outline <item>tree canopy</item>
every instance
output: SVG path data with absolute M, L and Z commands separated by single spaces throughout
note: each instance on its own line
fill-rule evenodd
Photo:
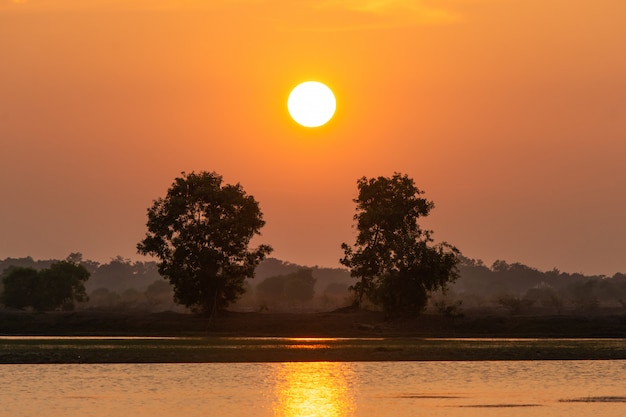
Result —
M 357 181 L 359 196 L 353 201 L 357 204 L 354 218 L 358 232 L 355 243 L 351 245 L 343 243 L 344 256 L 339 262 L 349 268 L 352 276 L 358 279 L 354 287 L 357 294 L 357 301 L 360 306 L 365 295 L 372 301 L 382 306 L 388 315 L 410 315 L 419 313 L 425 306 L 431 292 L 443 288 L 459 276 L 456 267 L 458 250 L 447 243 L 433 244 L 432 231 L 422 229 L 417 222 L 418 218 L 428 215 L 434 204 L 422 197 L 423 192 L 416 187 L 413 180 L 406 175 L 395 173 L 392 177 L 362 178 Z
M 266 244 L 253 249 L 249 249 L 251 239 L 258 234 L 265 223 L 262 217 L 262 213 L 256 200 L 245 192 L 240 184 L 232 185 L 224 184 L 221 176 L 215 173 L 204 172 L 187 174 L 183 172 L 181 177 L 175 179 L 165 198 L 158 198 L 148 210 L 147 232 L 145 238 L 137 245 L 138 253 L 156 256 L 160 261 L 158 265 L 159 273 L 168 279 L 174 287 L 174 300 L 196 311 L 213 316 L 217 310 L 226 307 L 244 292 L 244 279 L 253 277 L 255 268 L 273 249 Z

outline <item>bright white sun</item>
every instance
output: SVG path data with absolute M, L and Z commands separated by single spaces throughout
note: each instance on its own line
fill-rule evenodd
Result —
M 303 126 L 312 128 L 321 126 L 328 122 L 334 115 L 336 108 L 336 100 L 334 95 L 330 88 L 319 82 L 313 81 L 309 81 L 300 84 L 293 89 L 290 94 L 288 100 L 288 110 L 292 118 L 298 123 Z

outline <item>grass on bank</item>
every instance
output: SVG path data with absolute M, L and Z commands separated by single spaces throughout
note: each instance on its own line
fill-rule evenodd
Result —
M 453 319 L 439 315 L 424 315 L 411 319 L 388 321 L 378 312 L 355 310 L 342 310 L 337 312 L 304 314 L 288 313 L 242 313 L 224 312 L 213 324 L 199 316 L 169 312 L 159 313 L 100 312 L 88 311 L 43 313 L 39 314 L 0 310 L 0 363 L 111 363 L 331 361 L 461 360 L 620 359 L 626 359 L 626 315 L 608 316 L 478 316 Z
M 48 338 L 2 337 L 0 341 L 0 363 L 188 363 L 211 362 L 278 362 L 301 361 L 401 361 L 460 360 L 569 360 L 626 359 L 626 339 L 513 339 L 371 338 L 354 339 L 350 338 L 243 338 L 215 337 L 165 338 L 114 338 L 96 337 Z

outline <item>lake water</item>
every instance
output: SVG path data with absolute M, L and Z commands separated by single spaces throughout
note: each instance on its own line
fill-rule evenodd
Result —
M 256 416 L 305 417 L 458 416 L 508 416 L 622 417 L 626 415 L 626 360 L 608 361 L 388 362 L 207 363 L 199 364 L 87 364 L 65 365 L 0 365 L 0 417 L 43 416 L 50 417 L 159 416 L 185 417 L 202 416 Z

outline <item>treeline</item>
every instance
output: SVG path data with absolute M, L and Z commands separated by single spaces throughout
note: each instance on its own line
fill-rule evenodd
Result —
M 460 256 L 459 267 L 460 278 L 444 293 L 440 292 L 433 295 L 427 308 L 431 312 L 453 315 L 464 314 L 589 314 L 626 312 L 626 273 L 617 273 L 611 276 L 568 273 L 557 270 L 543 271 L 518 263 L 509 263 L 499 260 L 488 266 L 481 261 Z M 348 288 L 356 282 L 345 268 L 306 267 L 269 257 L 257 267 L 255 278 L 245 282 L 246 293 L 230 308 L 243 311 L 326 311 L 351 305 L 355 296 Z M 155 262 L 134 261 L 117 256 L 105 264 L 83 259 L 81 253 L 73 253 L 66 259 L 85 268 L 90 274 L 84 285 L 89 300 L 75 302 L 73 308 L 80 309 L 163 311 L 186 311 L 184 307 L 174 303 L 172 286 L 160 276 Z M 4 277 L 11 267 L 31 268 L 42 272 L 61 260 L 35 260 L 30 257 L 0 259 L 0 275 Z M 0 279 L 0 295 L 4 292 Z M 41 305 L 48 306 L 43 298 Z
M 294 311 L 306 312 L 315 311 L 328 311 L 351 305 L 353 297 L 349 287 L 354 283 L 347 270 L 338 268 L 306 267 L 272 258 L 268 258 L 257 267 L 256 278 L 246 281 L 246 293 L 233 305 L 233 309 L 247 311 L 271 311 L 275 312 Z
M 7 258 L 0 261 L 0 277 L 5 278 L 11 269 L 18 268 L 42 272 L 47 270 L 57 263 L 69 262 L 82 267 L 90 274 L 83 282 L 87 297 L 80 297 L 72 304 L 59 305 L 58 308 L 50 308 L 51 303 L 30 305 L 26 302 L 11 305 L 18 308 L 33 307 L 37 310 L 76 309 L 153 311 L 187 311 L 185 307 L 175 303 L 173 287 L 159 274 L 156 262 L 134 261 L 118 256 L 105 263 L 84 259 L 81 253 L 72 253 L 64 260 L 35 260 L 31 257 L 17 258 Z M 246 281 L 246 291 L 232 309 L 246 311 L 284 311 L 289 310 L 308 311 L 331 310 L 349 304 L 349 288 L 351 280 L 347 271 L 340 269 L 314 267 L 310 268 L 270 258 L 258 266 L 255 279 Z M 23 282 L 29 293 L 40 291 L 30 282 Z M 0 278 L 0 295 L 5 292 Z M 42 293 L 39 299 L 48 297 Z
M 443 292 L 434 293 L 427 307 L 428 312 L 451 315 L 468 314 L 534 314 L 538 315 L 620 313 L 626 312 L 626 273 L 616 273 L 611 276 L 561 272 L 557 269 L 542 271 L 520 263 L 509 263 L 499 259 L 488 267 L 483 261 L 460 256 L 458 267 L 460 277 Z M 354 301 L 354 293 L 348 288 L 356 283 L 345 268 L 309 268 L 307 274 L 313 278 L 313 295 L 308 298 L 299 298 L 288 290 L 284 282 L 268 294 L 267 289 L 272 282 L 295 280 L 297 272 L 303 270 L 302 266 L 269 258 L 258 266 L 256 279 L 249 281 L 248 291 L 236 306 L 247 310 L 262 309 L 285 311 L 290 309 L 309 310 L 330 310 L 351 305 Z M 265 278 L 279 276 L 265 283 Z M 376 308 L 371 304 L 365 303 L 366 308 Z
M 613 313 L 626 312 L 626 273 L 616 273 L 612 276 L 598 275 L 588 275 L 562 272 L 557 269 L 543 271 L 518 263 L 508 263 L 502 260 L 497 260 L 489 267 L 480 260 L 461 257 L 459 265 L 460 277 L 449 289 L 446 294 L 437 294 L 431 301 L 430 309 L 451 312 L 461 309 L 474 312 L 497 311 L 512 314 L 593 314 L 602 312 Z
M 2 292 L 0 292 L 0 302 L 9 307 L 19 309 L 31 308 L 37 311 L 48 311 L 57 309 L 68 310 L 73 310 L 76 302 L 85 302 L 87 298 L 84 283 L 89 277 L 89 272 L 83 267 L 68 260 L 51 263 L 50 267 L 38 270 L 33 268 L 11 266 L 2 276 Z
M 38 271 L 40 275 L 59 264 L 70 264 L 77 265 L 84 269 L 89 276 L 83 280 L 86 297 L 81 297 L 73 303 L 52 307 L 55 303 L 29 305 L 36 310 L 75 309 L 116 309 L 154 311 L 174 310 L 183 311 L 173 300 L 173 292 L 171 286 L 160 276 L 155 262 L 132 261 L 119 256 L 106 263 L 83 259 L 81 253 L 72 253 L 64 260 L 35 260 L 31 257 L 17 258 L 7 258 L 0 261 L 0 294 L 5 294 L 3 282 L 12 270 L 18 268 L 22 270 L 22 274 L 33 270 Z M 33 291 L 41 292 L 32 280 L 30 286 Z M 38 298 L 47 297 L 42 292 Z M 57 277 L 54 282 L 60 283 Z M 25 285 L 30 285 L 23 279 Z

